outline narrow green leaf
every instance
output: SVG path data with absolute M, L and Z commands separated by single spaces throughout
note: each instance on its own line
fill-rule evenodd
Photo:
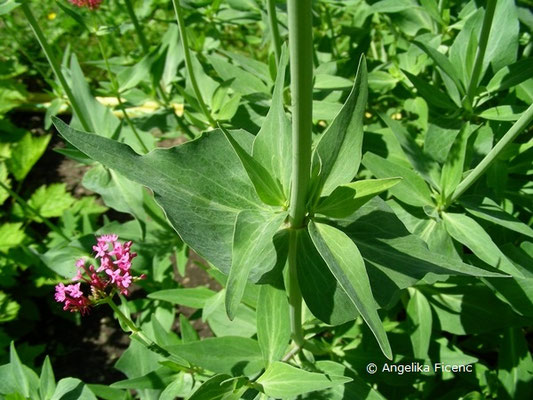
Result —
M 216 55 L 208 55 L 207 57 L 211 66 L 212 66 L 220 77 L 225 81 L 231 81 L 231 86 L 234 91 L 243 95 L 249 95 L 257 93 L 269 93 L 269 89 L 265 83 L 255 75 L 241 68 L 226 61 L 223 57 Z
M 59 381 L 56 389 L 53 395 L 52 400 L 61 400 L 74 398 L 77 400 L 97 400 L 96 396 L 92 392 L 81 380 L 74 378 L 64 378 Z
M 315 211 L 317 213 L 329 216 L 335 218 L 343 218 L 350 215 L 374 197 L 399 183 L 403 178 L 386 178 L 384 179 L 374 179 L 362 180 L 339 186 L 327 197 L 321 199 Z
M 226 138 L 239 158 L 251 181 L 258 195 L 265 204 L 277 206 L 282 206 L 287 202 L 280 183 L 271 176 L 270 172 L 265 168 L 255 159 L 243 149 L 241 145 L 223 128 L 221 128 Z
M 332 273 L 345 291 L 361 315 L 372 331 L 386 357 L 392 360 L 392 351 L 385 330 L 377 312 L 377 307 L 372 292 L 364 261 L 357 247 L 351 239 L 341 231 L 329 225 L 311 222 L 309 226 L 309 232 L 313 242 Z
M 501 68 L 492 78 L 487 85 L 487 91 L 491 93 L 511 88 L 533 77 L 533 57 L 529 57 L 520 60 L 513 64 Z
M 432 318 L 431 309 L 428 301 L 426 298 L 420 291 L 413 288 L 409 290 L 411 297 L 407 305 L 406 311 L 409 324 L 411 328 L 409 337 L 413 348 L 413 354 L 416 359 L 427 360 L 432 330 Z
M 28 378 L 24 370 L 24 367 L 19 358 L 14 345 L 14 341 L 11 341 L 10 346 L 10 358 L 11 372 L 16 382 L 18 390 L 22 393 L 26 398 L 30 396 L 30 388 Z
M 194 288 L 189 288 L 167 289 L 154 292 L 148 294 L 148 298 L 152 299 L 166 301 L 175 304 L 193 308 L 203 308 L 207 300 L 217 293 L 205 287 L 196 287 Z
M 195 252 L 213 264 L 224 273 L 229 274 L 235 218 L 242 209 L 255 209 L 264 207 L 240 162 L 220 130 L 205 132 L 200 138 L 170 149 L 157 149 L 144 156 L 138 155 L 128 146 L 109 139 L 72 129 L 59 119 L 54 119 L 54 124 L 66 139 L 92 158 L 117 171 L 125 177 L 149 187 L 155 194 L 156 201 L 164 210 L 169 221 L 180 236 Z M 230 134 L 247 150 L 251 148 L 253 136 L 245 131 L 238 131 Z
M 0 15 L 4 15 L 7 14 L 13 10 L 21 5 L 21 3 L 15 0 L 6 0 L 0 4 Z
M 50 400 L 56 388 L 56 383 L 54 374 L 50 360 L 48 356 L 46 356 L 44 361 L 42 367 L 40 378 L 39 393 L 42 399 L 43 400 Z
M 317 250 L 310 237 L 307 229 L 297 230 L 297 252 L 298 256 L 296 260 L 298 280 L 301 292 L 307 306 L 314 316 L 324 322 L 330 325 L 339 325 L 357 318 L 358 312 L 356 308 L 344 290 L 333 275 Z
M 416 143 L 414 139 L 404 127 L 398 122 L 393 120 L 387 115 L 383 113 L 379 115 L 391 130 L 399 143 L 405 155 L 413 167 L 424 179 L 428 183 L 438 187 L 434 181 L 433 176 L 438 169 L 437 167 L 437 163 L 433 160 L 425 153 L 422 150 Z
M 505 211 L 495 202 L 489 198 L 481 198 L 477 196 L 463 196 L 458 202 L 471 214 L 476 217 L 499 225 L 529 237 L 533 239 L 533 229 Z
M 464 88 L 461 83 L 459 79 L 459 75 L 453 64 L 449 60 L 445 55 L 441 53 L 436 49 L 425 43 L 415 40 L 413 43 L 419 47 L 423 51 L 431 58 L 432 58 L 436 65 L 444 71 L 452 80 L 463 95 L 465 92 Z
M 118 389 L 132 389 L 136 390 L 145 389 L 163 389 L 175 379 L 176 371 L 173 370 L 166 367 L 161 367 L 156 370 L 148 373 L 142 376 L 118 381 L 113 383 L 110 387 Z
M 313 170 L 320 170 L 316 183 L 315 195 L 328 195 L 340 184 L 350 183 L 360 167 L 363 136 L 363 119 L 367 100 L 368 90 L 366 61 L 363 55 L 360 60 L 353 87 L 342 109 L 319 139 L 313 154 Z M 321 164 L 320 169 L 316 167 Z
M 443 166 L 441 174 L 441 182 L 440 182 L 442 198 L 447 200 L 453 193 L 455 189 L 460 182 L 463 174 L 464 164 L 466 154 L 468 139 L 473 131 L 470 127 L 470 123 L 466 123 L 462 128 L 455 140 L 448 154 L 448 156 Z
M 502 105 L 487 109 L 480 113 L 479 117 L 489 120 L 502 121 L 514 121 L 518 120 L 521 116 L 525 108 L 521 106 L 509 105 Z
M 281 360 L 287 348 L 291 335 L 289 309 L 286 291 L 270 285 L 261 285 L 257 311 L 257 332 L 258 342 L 262 352 L 264 361 L 267 366 L 275 361 Z
M 271 172 L 273 176 L 282 184 L 286 198 L 289 198 L 290 182 L 292 167 L 292 147 L 291 124 L 285 112 L 284 103 L 283 91 L 285 83 L 285 73 L 288 61 L 288 53 L 285 45 L 282 52 L 277 72 L 276 80 L 270 109 L 254 141 L 252 154 L 254 158 L 258 160 L 264 168 Z
M 390 192 L 396 197 L 403 202 L 410 205 L 422 207 L 426 205 L 432 205 L 433 203 L 430 190 L 424 180 L 417 174 L 413 171 L 409 169 L 371 153 L 366 153 L 363 158 L 363 165 L 371 171 L 373 175 L 381 179 L 397 177 L 401 177 L 402 181 L 390 189 Z
M 497 245 L 493 242 L 491 238 L 476 221 L 463 214 L 451 213 L 446 212 L 442 214 L 446 229 L 453 238 L 470 249 L 478 258 L 490 265 L 502 271 L 518 277 L 523 277 L 522 273 L 513 265 L 501 251 Z
M 223 396 L 232 392 L 233 391 L 234 381 L 227 381 L 232 377 L 225 374 L 219 374 L 210 378 L 201 384 L 198 388 L 187 400 L 221 400 Z
M 181 314 L 179 316 L 179 322 L 181 337 L 183 343 L 188 343 L 193 342 L 199 340 L 199 338 L 198 334 L 185 315 Z
M 521 328 L 507 328 L 502 339 L 499 350 L 498 371 L 498 379 L 501 383 L 500 391 L 504 392 L 497 397 L 515 399 L 527 399 L 533 397 L 533 376 L 531 372 L 533 371 L 533 360 L 526 340 Z
M 239 376 L 243 375 L 248 376 L 258 373 L 264 366 L 263 358 L 257 341 L 245 337 L 230 336 L 209 338 L 199 341 L 166 347 L 169 352 L 185 359 L 192 364 L 216 373 L 225 373 L 235 376 Z
M 243 210 L 238 215 L 235 223 L 235 227 L 232 252 L 232 263 L 227 282 L 225 302 L 226 312 L 232 321 L 243 296 L 247 281 L 251 270 L 260 268 L 265 271 L 271 270 L 276 265 L 276 250 L 273 241 L 274 236 L 281 226 L 287 215 L 286 212 L 277 214 L 269 213 L 253 210 Z
M 273 362 L 267 369 L 261 377 L 256 382 L 262 386 L 264 393 L 271 397 L 278 398 L 291 398 L 306 393 L 325 389 L 352 381 L 350 377 L 321 374 L 321 373 L 310 372 L 297 368 L 285 363 L 277 362 Z
M 436 87 L 428 83 L 424 80 L 408 72 L 409 71 L 401 70 L 407 77 L 411 82 L 417 90 L 418 94 L 426 100 L 430 104 L 440 109 L 452 111 L 458 109 L 454 102 L 449 99 L 446 94 L 441 91 Z

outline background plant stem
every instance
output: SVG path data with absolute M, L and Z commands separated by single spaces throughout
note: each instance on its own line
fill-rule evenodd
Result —
M 48 43 L 38 23 L 30 9 L 27 2 L 21 2 L 21 8 L 27 19 L 55 75 L 59 81 L 66 95 L 77 118 L 85 131 L 90 132 L 92 131 L 75 98 L 62 72 L 59 64 L 53 54 L 52 49 Z
M 471 78 L 467 92 L 467 98 L 471 106 L 479 81 L 482 70 L 483 62 L 487 46 L 496 5 L 496 0 L 488 0 L 486 6 L 484 18 L 480 36 L 480 39 Z
M 482 175 L 497 157 L 501 154 L 505 147 L 515 139 L 533 120 L 533 105 L 530 105 L 528 108 L 515 123 L 498 142 L 493 148 L 462 182 L 457 187 L 450 200 L 450 205 L 458 198 Z
M 212 127 L 216 127 L 216 122 L 213 118 L 208 110 L 198 86 L 195 75 L 193 69 L 189 46 L 188 47 L 187 33 L 186 35 L 185 25 L 179 0 L 172 0 L 177 21 L 182 44 L 183 48 L 186 67 L 190 80 L 198 102 L 202 111 Z
M 291 196 L 289 214 L 290 229 L 289 246 L 289 300 L 293 340 L 298 347 L 302 346 L 304 341 L 302 329 L 302 298 L 298 283 L 296 270 L 297 252 L 297 231 L 305 226 L 306 206 L 310 175 L 312 132 L 312 77 L 313 73 L 312 42 L 312 23 L 311 0 L 288 0 L 289 38 L 292 109 L 292 144 L 293 148 L 292 163 Z
M 126 7 L 128 13 L 133 24 L 139 39 L 143 51 L 146 55 L 149 51 L 149 46 L 140 24 L 134 11 L 133 4 L 132 6 L 131 0 L 124 0 Z
M 276 65 L 279 65 L 281 54 L 281 40 L 279 32 L 278 22 L 276 13 L 275 0 L 267 0 L 267 10 L 269 19 L 269 23 L 270 31 L 272 36 L 274 47 Z

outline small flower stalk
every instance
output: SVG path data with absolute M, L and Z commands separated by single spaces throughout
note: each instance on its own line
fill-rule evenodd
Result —
M 79 312 L 83 315 L 87 314 L 91 307 L 107 297 L 112 297 L 116 292 L 128 296 L 130 287 L 133 281 L 144 278 L 144 274 L 135 278 L 131 273 L 132 260 L 138 255 L 131 251 L 132 242 L 128 241 L 123 243 L 118 240 L 118 236 L 114 234 L 97 236 L 97 244 L 92 247 L 95 253 L 95 260 L 99 261 L 99 267 L 94 266 L 83 258 L 76 260 L 77 273 L 72 279 L 74 283 L 67 285 L 60 283 L 55 287 L 55 301 L 64 303 L 63 311 Z M 82 285 L 88 287 L 87 291 L 82 290 Z

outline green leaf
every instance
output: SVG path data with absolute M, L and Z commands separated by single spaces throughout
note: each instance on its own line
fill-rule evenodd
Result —
M 521 106 L 509 105 L 502 105 L 487 109 L 480 113 L 479 117 L 489 120 L 502 121 L 515 121 L 519 119 L 525 109 Z
M 251 181 L 258 195 L 265 204 L 276 206 L 281 206 L 285 204 L 286 200 L 280 182 L 271 176 L 270 172 L 265 168 L 255 159 L 243 149 L 241 145 L 234 139 L 228 131 L 221 127 L 222 130 L 226 138 L 239 158 Z
M 338 221 L 341 228 L 356 244 L 365 262 L 375 298 L 382 307 L 389 305 L 399 296 L 399 290 L 413 285 L 423 279 L 433 281 L 437 276 L 464 275 L 502 277 L 501 273 L 489 271 L 466 264 L 459 261 L 430 251 L 422 239 L 409 233 L 387 204 L 381 198 L 376 197 L 348 218 Z
M 458 202 L 471 214 L 476 217 L 499 225 L 529 237 L 533 239 L 533 229 L 505 211 L 495 202 L 488 197 L 470 196 L 463 196 Z
M 98 399 L 107 400 L 129 400 L 129 393 L 126 391 L 115 389 L 103 384 L 87 384 L 87 386 L 95 395 Z
M 361 150 L 363 138 L 363 120 L 367 99 L 368 88 L 367 83 L 367 73 L 365 57 L 361 57 L 353 86 L 349 95 L 341 110 L 320 138 L 313 153 L 313 170 L 319 170 L 319 174 L 316 178 L 314 192 L 316 196 L 330 194 L 338 185 L 350 182 L 356 174 L 359 168 L 361 160 Z
M 5 163 L 4 162 L 0 162 L 0 181 L 1 183 L 9 188 L 11 188 L 11 179 L 8 178 L 8 170 Z M 10 196 L 10 194 L 2 187 L 0 187 L 0 207 Z
M 498 372 L 498 380 L 501 382 L 499 398 L 508 399 L 527 399 L 533 397 L 533 376 L 531 372 L 533 371 L 533 360 L 523 333 L 521 328 L 509 328 L 505 330 L 499 349 Z
M 390 192 L 396 197 L 403 202 L 410 205 L 422 207 L 426 205 L 432 205 L 433 203 L 430 190 L 424 180 L 417 174 L 413 171 L 409 169 L 371 153 L 365 153 L 363 160 L 363 165 L 371 171 L 373 175 L 381 179 L 397 177 L 401 177 L 402 181 L 390 189 Z
M 478 258 L 495 268 L 512 275 L 519 277 L 523 277 L 522 273 L 513 265 L 501 251 L 497 245 L 493 242 L 491 238 L 476 221 L 463 214 L 451 213 L 446 212 L 442 214 L 446 229 L 453 238 L 470 249 Z
M 414 139 L 404 127 L 398 122 L 393 120 L 385 114 L 380 114 L 380 116 L 393 133 L 401 147 L 405 155 L 413 167 L 424 179 L 428 183 L 436 187 L 433 177 L 434 173 L 438 170 L 436 162 L 431 159 L 416 143 Z
M 322 390 L 338 385 L 342 385 L 353 380 L 348 377 L 309 372 L 292 366 L 288 364 L 279 362 L 274 362 L 269 366 L 261 377 L 257 381 L 266 395 L 276 398 L 291 398 L 305 393 Z
M 466 123 L 462 128 L 455 140 L 449 152 L 441 172 L 441 179 L 440 183 L 441 189 L 441 197 L 446 200 L 452 196 L 457 186 L 460 182 L 463 174 L 464 165 L 467 147 L 468 139 L 473 131 L 470 127 L 469 123 Z
M 15 0 L 4 0 L 0 5 L 0 15 L 4 15 L 7 14 L 22 4 Z
M 241 301 L 251 270 L 259 270 L 267 272 L 276 266 L 276 251 L 273 240 L 276 233 L 280 228 L 287 216 L 287 212 L 276 214 L 252 210 L 243 210 L 238 214 L 235 225 L 232 253 L 232 263 L 227 282 L 225 302 L 227 315 L 232 321 Z
M 290 182 L 292 167 L 292 147 L 291 124 L 285 112 L 283 92 L 285 81 L 285 72 L 288 61 L 288 51 L 283 46 L 270 109 L 254 141 L 252 154 L 254 158 L 260 162 L 262 166 L 266 169 L 282 184 L 286 198 L 289 198 Z
M 313 87 L 316 90 L 341 90 L 350 89 L 353 84 L 350 80 L 345 78 L 333 75 L 317 73 L 315 76 L 315 79 Z
M 491 65 L 493 70 L 496 71 L 507 65 L 514 63 L 518 52 L 520 27 L 517 9 L 514 0 L 502 0 L 497 2 L 491 29 L 487 44 L 487 47 L 484 59 L 484 66 L 483 70 L 486 70 L 489 64 Z M 505 30 L 500 28 L 505 26 Z
M 234 382 L 229 380 L 231 376 L 223 374 L 219 374 L 210 378 L 201 384 L 201 385 L 187 400 L 222 400 L 222 397 L 229 393 L 233 391 Z
M 454 83 L 461 93 L 464 93 L 464 88 L 460 82 L 459 77 L 460 76 L 454 66 L 447 57 L 436 49 L 427 44 L 416 40 L 412 42 L 416 45 L 429 56 L 442 71 L 448 75 L 448 76 Z
M 256 341 L 245 337 L 227 336 L 223 337 L 209 338 L 200 341 L 194 342 L 167 347 L 169 352 L 185 359 L 192 364 L 216 373 L 222 373 L 229 374 L 233 376 L 250 376 L 255 374 L 264 368 L 264 364 L 260 348 Z
M 426 100 L 430 104 L 437 108 L 445 110 L 450 110 L 452 111 L 457 109 L 457 106 L 451 101 L 447 95 L 434 86 L 428 83 L 424 80 L 408 72 L 409 71 L 401 70 L 407 77 L 413 85 L 417 90 L 418 94 Z
M 32 207 L 41 216 L 45 218 L 59 217 L 72 206 L 75 200 L 66 190 L 66 184 L 62 183 L 55 183 L 48 186 L 44 185 L 40 187 L 33 193 L 28 201 L 28 205 Z M 28 217 L 38 222 L 42 222 L 41 218 L 32 213 Z
M 249 95 L 257 93 L 264 93 L 268 94 L 269 90 L 266 84 L 255 75 L 246 71 L 239 67 L 228 62 L 222 57 L 214 55 L 208 55 L 207 58 L 210 64 L 224 81 L 231 81 L 231 87 L 234 91 L 243 95 Z
M 520 60 L 515 63 L 506 66 L 500 69 L 492 78 L 487 85 L 486 90 L 491 93 L 511 88 L 533 77 L 533 57 L 529 57 Z
M 148 373 L 142 376 L 114 382 L 110 387 L 118 389 L 133 389 L 137 390 L 142 389 L 163 389 L 176 378 L 176 371 L 173 370 L 166 367 L 161 367 L 156 370 Z
M 341 231 L 329 225 L 310 222 L 309 227 L 309 233 L 315 246 L 333 274 L 372 331 L 386 357 L 392 360 L 392 351 L 385 330 L 377 312 L 376 303 L 373 296 L 364 261 L 357 247 L 349 237 Z
M 207 322 L 211 330 L 217 337 L 228 336 L 252 337 L 257 333 L 256 314 L 250 307 L 242 303 L 238 306 L 233 320 L 229 319 L 226 312 L 224 303 L 225 289 L 223 289 L 215 296 L 207 301 L 202 313 L 202 319 Z M 243 301 L 246 299 L 243 296 Z
M 369 10 L 370 13 L 396 13 L 404 11 L 412 8 L 419 7 L 416 3 L 410 0 L 380 0 L 373 4 L 372 5 Z
M 297 230 L 297 252 L 298 256 L 296 261 L 298 280 L 303 298 L 307 306 L 313 315 L 322 321 L 330 325 L 339 325 L 355 319 L 358 315 L 358 311 L 344 290 L 340 285 L 331 272 L 312 242 L 307 229 Z
M 179 323 L 181 338 L 183 343 L 188 343 L 193 342 L 199 340 L 198 334 L 192 325 L 184 314 L 179 314 Z
M 457 35 L 448 52 L 449 60 L 458 72 L 461 80 L 466 88 L 469 85 L 471 78 L 475 57 L 476 57 L 478 40 L 480 36 L 481 26 L 483 22 L 483 12 L 479 10 L 470 15 Z
M 30 397 L 30 387 L 28 379 L 24 370 L 24 367 L 20 360 L 15 348 L 13 340 L 10 344 L 10 359 L 11 371 L 12 375 L 16 382 L 16 385 L 18 389 L 24 397 Z
M 23 223 L 3 223 L 0 227 L 0 252 L 6 253 L 10 249 L 19 246 L 23 241 L 25 237 L 24 229 L 22 227 Z
M 17 316 L 20 309 L 20 305 L 16 301 L 12 300 L 10 296 L 6 294 L 2 291 L 0 291 L 0 324 L 5 322 L 14 320 Z
M 202 257 L 227 274 L 230 269 L 234 225 L 237 214 L 243 209 L 258 209 L 264 207 L 257 195 L 239 159 L 220 130 L 206 132 L 198 139 L 170 149 L 157 149 L 146 155 L 140 156 L 129 147 L 111 140 L 72 129 L 58 119 L 54 119 L 54 123 L 63 136 L 74 145 L 91 157 L 110 168 L 114 169 L 127 178 L 147 186 L 155 193 L 156 202 L 165 210 L 167 218 L 183 240 Z M 250 148 L 252 143 L 251 135 L 243 131 L 232 133 L 244 148 Z
M 178 305 L 199 309 L 204 307 L 207 300 L 217 293 L 205 287 L 196 287 L 194 288 L 182 288 L 161 290 L 148 294 L 148 298 L 158 300 L 166 301 Z
M 74 378 L 64 378 L 59 381 L 56 389 L 51 399 L 52 400 L 66 400 L 70 399 L 83 400 L 97 400 L 96 396 L 90 390 L 83 382 L 78 379 Z
M 56 383 L 54 374 L 50 360 L 48 356 L 46 356 L 44 361 L 42 367 L 40 378 L 39 394 L 43 400 L 49 400 L 53 395 L 56 389 Z
M 6 163 L 9 170 L 13 175 L 17 181 L 22 181 L 27 175 L 46 150 L 48 144 L 51 138 L 51 135 L 45 135 L 37 137 L 32 136 L 30 133 L 26 133 L 23 138 L 11 147 L 11 156 Z
M 428 301 L 426 298 L 420 291 L 413 288 L 409 290 L 411 297 L 407 305 L 406 310 L 409 325 L 411 329 L 409 337 L 413 348 L 413 354 L 416 359 L 427 360 L 428 358 L 428 352 L 431 339 L 432 327 L 432 318 L 431 309 Z
M 399 183 L 403 178 L 386 178 L 384 179 L 372 179 L 362 180 L 339 186 L 328 196 L 321 199 L 315 211 L 317 213 L 325 215 L 334 218 L 343 218 L 350 215 L 374 197 Z
M 285 290 L 269 285 L 262 285 L 260 291 L 257 312 L 257 332 L 258 342 L 262 352 L 265 365 L 269 366 L 272 362 L 280 360 L 284 355 L 291 337 L 289 306 Z

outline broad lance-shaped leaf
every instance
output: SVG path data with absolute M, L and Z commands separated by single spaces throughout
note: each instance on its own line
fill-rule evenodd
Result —
M 248 279 L 251 270 L 259 268 L 269 271 L 276 265 L 276 251 L 273 240 L 274 236 L 281 226 L 287 215 L 287 212 L 275 214 L 253 210 L 243 210 L 238 215 L 236 220 L 233 240 L 231 269 L 228 277 L 225 301 L 226 311 L 230 320 L 233 320 L 238 307 L 241 301 Z
M 292 148 L 291 125 L 289 120 L 285 112 L 284 103 L 283 91 L 285 83 L 285 73 L 288 61 L 288 52 L 284 45 L 282 52 L 277 72 L 276 80 L 270 109 L 254 141 L 253 146 L 252 155 L 266 169 L 271 172 L 274 178 L 281 182 L 284 192 L 286 198 L 289 198 L 290 182 L 292 167 Z
M 428 352 L 430 343 L 432 328 L 432 317 L 431 308 L 427 299 L 420 291 L 410 287 L 409 292 L 411 296 L 406 309 L 408 319 L 411 329 L 410 333 L 410 338 L 413 349 L 413 354 L 416 359 L 426 360 L 428 357 Z
M 363 118 L 367 100 L 368 89 L 366 60 L 363 55 L 360 60 L 354 84 L 348 98 L 340 111 L 326 131 L 320 138 L 313 154 L 313 171 L 320 171 L 314 182 L 314 196 L 329 195 L 338 185 L 350 182 L 356 174 L 361 162 L 363 134 Z
M 311 222 L 309 228 L 311 238 L 317 249 L 333 274 L 372 331 L 378 342 L 380 347 L 387 358 L 392 359 L 392 351 L 385 330 L 377 312 L 377 307 L 372 292 L 364 261 L 357 247 L 349 237 L 341 231 L 329 225 Z
M 488 271 L 430 251 L 424 241 L 416 235 L 410 234 L 391 209 L 380 197 L 375 197 L 348 218 L 336 221 L 340 227 L 355 243 L 365 261 L 370 280 L 375 298 L 382 307 L 390 305 L 399 294 L 399 290 L 413 285 L 423 279 L 429 279 L 433 276 L 463 275 L 499 277 L 505 276 L 499 271 Z
M 54 124 L 63 137 L 90 157 L 115 170 L 127 178 L 151 188 L 155 195 L 156 201 L 165 211 L 168 219 L 184 241 L 201 256 L 225 273 L 229 273 L 235 220 L 239 212 L 244 209 L 260 209 L 265 207 L 257 195 L 239 159 L 220 130 L 206 132 L 198 139 L 170 149 L 158 149 L 140 157 L 128 146 L 109 139 L 79 131 L 71 128 L 59 119 L 54 118 Z M 231 133 L 245 149 L 250 149 L 253 137 L 244 130 Z
M 480 259 L 493 267 L 517 277 L 523 277 L 523 275 L 507 258 L 480 225 L 474 220 L 466 215 L 446 212 L 442 214 L 446 229 L 451 236 L 456 240 L 467 247 Z
M 528 343 L 521 328 L 510 328 L 505 331 L 501 342 L 498 360 L 498 379 L 501 384 L 500 391 L 504 393 L 500 394 L 501 398 L 522 399 L 530 399 L 533 395 L 533 377 L 531 373 L 533 369 L 533 359 L 528 347 Z
M 285 204 L 286 200 L 280 183 L 271 176 L 270 172 L 266 169 L 255 159 L 248 153 L 241 146 L 232 136 L 228 131 L 221 127 L 222 130 L 226 138 L 239 158 L 251 181 L 255 188 L 258 195 L 265 204 L 277 206 L 281 206 Z
M 277 288 L 271 285 L 261 285 L 257 309 L 257 334 L 258 340 L 263 356 L 264 361 L 267 366 L 272 362 L 280 360 L 284 355 L 291 337 L 289 306 L 286 292 L 282 289 Z
M 317 213 L 329 216 L 335 218 L 342 218 L 350 215 L 374 197 L 399 183 L 403 178 L 386 178 L 384 179 L 371 179 L 358 181 L 339 186 L 327 197 L 321 199 L 315 211 Z
M 330 325 L 339 325 L 357 318 L 358 312 L 356 308 L 344 290 L 340 285 L 331 272 L 313 243 L 307 229 L 301 229 L 296 232 L 297 236 L 297 254 L 296 263 L 299 286 L 304 300 L 311 313 L 317 318 Z
M 322 374 L 303 370 L 282 362 L 273 362 L 256 382 L 262 387 L 264 393 L 270 397 L 283 399 L 295 397 L 305 393 L 327 389 L 334 386 L 343 384 L 351 381 L 352 379 L 348 377 Z

